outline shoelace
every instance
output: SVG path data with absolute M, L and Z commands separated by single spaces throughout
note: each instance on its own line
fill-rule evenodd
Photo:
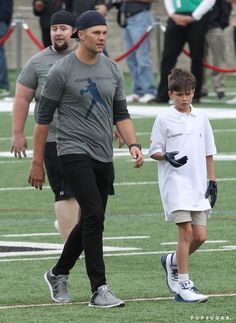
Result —
M 181 283 L 180 282 L 181 288 L 186 290 L 188 289 L 194 291 L 194 292 L 197 291 L 197 290 L 192 281 L 185 281 Z
M 103 289 L 99 291 L 99 293 L 100 297 L 101 297 L 106 300 L 108 299 L 110 293 L 111 294 L 113 295 L 111 291 L 106 287 L 103 288 Z
M 68 285 L 67 281 L 68 277 L 66 276 L 57 276 L 55 285 L 55 289 L 60 289 L 62 291 L 67 293 L 67 289 Z
M 172 280 L 177 281 L 178 281 L 178 271 L 177 267 L 175 267 L 171 266 L 171 276 Z

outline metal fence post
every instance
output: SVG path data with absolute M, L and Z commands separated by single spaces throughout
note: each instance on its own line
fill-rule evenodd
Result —
M 15 20 L 16 28 L 16 58 L 17 70 L 17 74 L 18 76 L 22 68 L 22 32 L 23 18 L 20 14 Z
M 160 20 L 157 16 L 156 21 L 156 32 L 157 48 L 157 78 L 158 80 L 160 76 L 161 66 L 161 56 L 162 52 L 161 45 L 161 31 Z

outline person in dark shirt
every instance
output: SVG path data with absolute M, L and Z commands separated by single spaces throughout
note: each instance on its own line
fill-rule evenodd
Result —
M 47 0 L 49 1 L 41 0 L 33 0 L 33 14 L 39 17 L 39 22 L 41 30 L 42 36 L 42 40 L 45 47 L 52 45 L 51 41 L 50 32 L 50 20 L 53 14 L 57 11 L 61 9 L 65 8 L 65 4 L 63 0 Z
M 13 12 L 13 1 L 11 0 L 0 0 L 0 39 L 5 35 L 10 24 Z M 5 53 L 4 45 L 0 45 L 0 97 L 3 97 L 9 95 L 9 84 L 7 72 L 7 63 Z

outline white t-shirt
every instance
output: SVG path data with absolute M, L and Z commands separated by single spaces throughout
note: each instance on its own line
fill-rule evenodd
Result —
M 153 126 L 151 137 L 151 143 L 149 151 L 150 156 L 158 152 L 164 153 L 166 152 L 179 151 L 175 158 L 177 159 L 186 155 L 188 159 L 187 163 L 179 168 L 175 168 L 167 160 L 158 161 L 158 179 L 161 197 L 165 213 L 166 220 L 173 220 L 171 213 L 177 210 L 204 211 L 210 210 L 210 203 L 204 196 L 207 186 L 207 173 L 206 156 L 215 155 L 216 151 L 212 129 L 207 116 L 202 112 L 191 107 L 191 111 L 189 114 L 178 112 L 173 105 L 170 109 L 158 115 Z

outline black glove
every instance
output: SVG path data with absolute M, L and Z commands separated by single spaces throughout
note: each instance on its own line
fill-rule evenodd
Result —
M 177 168 L 182 166 L 187 163 L 188 157 L 186 156 L 181 157 L 181 158 L 176 160 L 175 157 L 179 152 L 177 151 L 173 151 L 175 152 L 166 152 L 164 156 L 165 158 L 172 166 Z
M 213 208 L 217 199 L 217 183 L 214 181 L 210 180 L 208 184 L 208 186 L 205 194 L 205 198 L 208 198 L 210 196 L 211 201 L 210 202 L 211 207 Z

